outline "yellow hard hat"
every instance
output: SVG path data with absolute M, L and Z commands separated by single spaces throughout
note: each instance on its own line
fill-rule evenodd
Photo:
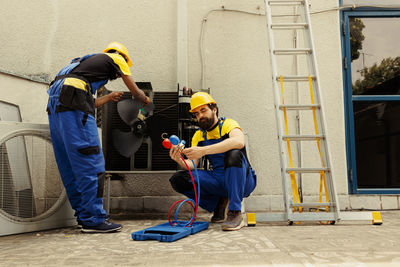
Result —
M 193 112 L 194 109 L 198 107 L 206 104 L 210 104 L 212 103 L 216 104 L 215 100 L 207 93 L 203 92 L 198 92 L 194 94 L 193 94 L 191 98 L 190 103 L 191 108 L 190 112 Z
M 129 67 L 130 67 L 133 65 L 131 59 L 130 59 L 128 51 L 126 47 L 120 43 L 118 42 L 111 42 L 104 50 L 103 52 L 106 53 L 111 50 L 115 50 L 124 56 L 126 60 Z

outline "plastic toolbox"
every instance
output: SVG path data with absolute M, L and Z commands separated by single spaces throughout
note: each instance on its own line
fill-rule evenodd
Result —
M 171 226 L 168 222 L 155 226 L 147 228 L 143 230 L 132 233 L 132 239 L 136 241 L 151 240 L 157 240 L 161 242 L 172 242 L 192 234 L 194 234 L 204 230 L 208 228 L 209 224 L 208 222 L 195 222 L 190 226 L 183 226 L 188 222 L 178 222 L 181 223 L 174 226 Z

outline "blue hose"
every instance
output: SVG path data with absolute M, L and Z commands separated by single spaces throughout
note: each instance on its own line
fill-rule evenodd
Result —
M 179 224 L 178 220 L 177 216 L 178 217 L 179 210 L 180 208 L 185 202 L 190 201 L 193 203 L 196 209 L 199 207 L 197 205 L 196 207 L 196 202 L 192 199 L 189 198 L 181 202 L 177 208 L 175 214 L 175 223 Z M 194 167 L 197 180 L 198 193 L 197 196 L 198 199 L 197 204 L 198 205 L 200 201 L 200 182 L 198 173 L 197 168 L 193 160 L 192 161 Z M 183 225 L 184 227 L 188 226 L 193 219 L 195 215 L 195 213 L 194 212 L 191 218 L 187 223 Z M 197 185 L 193 185 L 194 187 Z

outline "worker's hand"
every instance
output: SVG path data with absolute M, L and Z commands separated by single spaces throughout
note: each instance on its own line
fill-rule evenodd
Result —
M 123 92 L 114 91 L 107 96 L 109 96 L 109 100 L 111 100 L 115 102 L 118 102 L 122 96 L 123 94 Z
M 144 102 L 143 100 L 144 105 L 148 105 L 151 101 L 149 97 L 146 96 Z
M 181 160 L 181 150 L 177 145 L 173 145 L 170 149 L 169 154 L 171 158 L 172 159 L 176 162 L 182 161 Z
M 140 101 L 145 105 L 148 105 L 151 101 L 149 97 L 145 95 L 145 93 L 141 90 L 139 88 L 139 93 L 136 95 L 134 95 L 134 98 L 139 100 Z
M 194 146 L 196 147 L 192 147 L 184 149 L 183 149 L 182 153 L 183 152 L 189 160 L 199 159 L 206 155 L 204 148 L 205 147 L 200 147 Z

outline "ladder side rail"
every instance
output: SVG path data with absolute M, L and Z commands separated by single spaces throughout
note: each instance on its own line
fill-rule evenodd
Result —
M 337 198 L 333 186 L 334 184 L 331 172 L 326 172 L 324 176 L 326 185 L 326 193 L 329 198 L 329 201 L 334 204 L 334 209 L 336 209 Z M 326 141 L 325 139 L 323 140 L 319 140 L 319 146 L 323 168 L 324 167 L 330 166 L 329 161 L 327 157 L 327 148 L 325 147 Z M 315 80 L 318 80 L 316 69 L 315 60 L 312 53 L 307 56 L 307 60 L 309 72 L 310 76 L 314 75 L 316 77 Z M 308 48 L 312 52 L 314 49 L 312 42 L 312 32 L 310 32 L 309 26 L 304 32 L 305 47 Z M 310 21 L 309 17 L 307 21 L 307 15 L 309 16 L 309 12 L 306 11 L 308 6 L 306 2 L 306 4 L 300 15 L 306 25 L 309 25 Z M 320 110 L 315 112 L 317 122 L 317 126 L 320 132 L 325 133 L 320 115 Z M 313 87 L 312 85 L 313 95 L 318 96 L 318 87 L 316 83 Z M 317 103 L 321 103 L 317 99 Z M 336 212 L 335 215 L 339 215 Z
M 322 165 L 330 169 L 330 172 L 325 173 L 326 193 L 329 198 L 329 202 L 337 204 L 338 200 L 334 186 L 333 175 L 330 160 L 328 154 L 329 151 L 327 147 L 326 130 L 326 124 L 324 124 L 323 112 L 323 106 L 320 110 L 315 112 L 316 120 L 319 133 L 325 136 L 325 140 L 320 140 L 318 146 L 319 144 L 319 152 L 321 155 Z M 310 47 L 313 53 L 306 58 L 308 62 L 310 71 L 310 75 L 314 75 L 316 77 L 315 81 L 312 81 L 312 92 L 314 96 L 314 101 L 322 106 L 320 94 L 319 77 L 316 58 L 315 47 L 313 41 L 311 28 L 309 25 L 309 31 L 305 32 L 305 39 L 306 47 Z M 303 15 L 304 20 L 311 24 L 311 20 L 309 16 L 309 12 L 307 11 L 308 5 L 305 8 Z M 333 211 L 337 217 L 339 216 L 336 204 Z
M 330 196 L 330 201 L 335 203 L 335 216 L 340 220 L 340 208 L 337 197 L 336 188 L 334 180 L 334 173 L 333 169 L 331 165 L 331 157 L 328 142 L 328 138 L 326 121 L 324 117 L 325 112 L 322 98 L 322 94 L 320 85 L 319 74 L 317 65 L 316 52 L 314 42 L 312 36 L 312 30 L 309 6 L 308 0 L 304 0 L 304 13 L 303 13 L 305 22 L 308 24 L 308 30 L 305 31 L 305 37 L 306 45 L 312 49 L 312 53 L 307 57 L 313 69 L 313 73 L 309 75 L 315 75 L 316 78 L 313 83 L 315 85 L 313 89 L 315 98 L 320 106 L 319 112 L 316 112 L 317 116 L 318 125 L 320 125 L 319 129 L 324 136 L 325 134 L 325 140 L 321 142 L 322 146 L 320 145 L 323 155 L 325 155 L 324 159 L 326 166 L 331 171 L 325 176 L 329 176 L 327 183 L 328 191 Z
M 277 131 L 278 129 L 278 140 L 280 157 L 283 195 L 287 219 L 291 221 L 292 215 L 292 211 L 290 207 L 290 203 L 293 202 L 293 196 L 289 198 L 289 192 L 291 192 L 289 188 L 288 178 L 288 174 L 286 172 L 286 159 L 284 151 L 283 143 L 281 139 L 283 126 L 282 125 L 282 112 L 279 108 L 279 105 L 282 103 L 279 91 L 280 89 L 277 79 L 277 67 L 275 57 L 273 52 L 275 47 L 274 38 L 271 27 L 272 22 L 271 13 L 271 9 L 268 0 L 266 0 L 266 8 L 267 28 L 269 39 L 269 45 L 270 57 L 272 68 L 273 73 L 272 78 L 274 90 L 275 112 Z
M 303 164 L 303 160 L 301 150 L 302 152 L 302 142 L 296 142 L 297 149 L 298 167 L 302 168 Z M 300 202 L 303 202 L 303 192 L 302 177 L 302 173 L 298 173 L 298 188 L 299 192 Z M 296 134 L 300 136 L 301 134 L 301 130 L 300 111 L 296 109 Z M 299 38 L 298 29 L 293 29 L 293 46 L 294 48 L 298 48 L 298 42 Z M 299 66 L 298 55 L 294 54 L 296 55 L 293 55 L 294 59 L 295 69 L 294 75 L 297 76 L 299 75 Z M 300 104 L 300 95 L 299 91 L 300 91 L 299 83 L 297 82 L 295 86 L 296 94 L 296 101 L 298 101 L 294 104 Z M 297 5 L 292 8 L 295 15 L 299 13 L 299 6 Z M 293 19 L 293 23 L 299 23 L 298 20 L 299 20 L 299 16 L 294 16 Z
M 316 112 L 316 116 L 318 128 L 321 134 L 325 135 L 325 140 L 321 140 L 319 144 L 320 152 L 322 156 L 322 160 L 324 165 L 331 170 L 329 173 L 325 173 L 325 180 L 327 189 L 326 193 L 329 197 L 330 202 L 337 203 L 333 209 L 338 218 L 340 210 L 338 207 L 338 200 L 336 191 L 335 186 L 334 177 L 329 153 L 328 142 L 326 137 L 327 133 L 327 127 L 325 123 L 324 117 L 324 111 L 322 107 L 320 111 Z M 310 46 L 314 52 L 309 58 L 314 60 L 309 61 L 313 69 L 314 74 L 316 79 L 313 83 L 313 92 L 315 99 L 321 106 L 323 106 L 321 96 L 321 89 L 319 85 L 319 77 L 316 58 L 315 49 L 313 42 L 312 35 L 309 31 L 306 41 L 308 46 Z

